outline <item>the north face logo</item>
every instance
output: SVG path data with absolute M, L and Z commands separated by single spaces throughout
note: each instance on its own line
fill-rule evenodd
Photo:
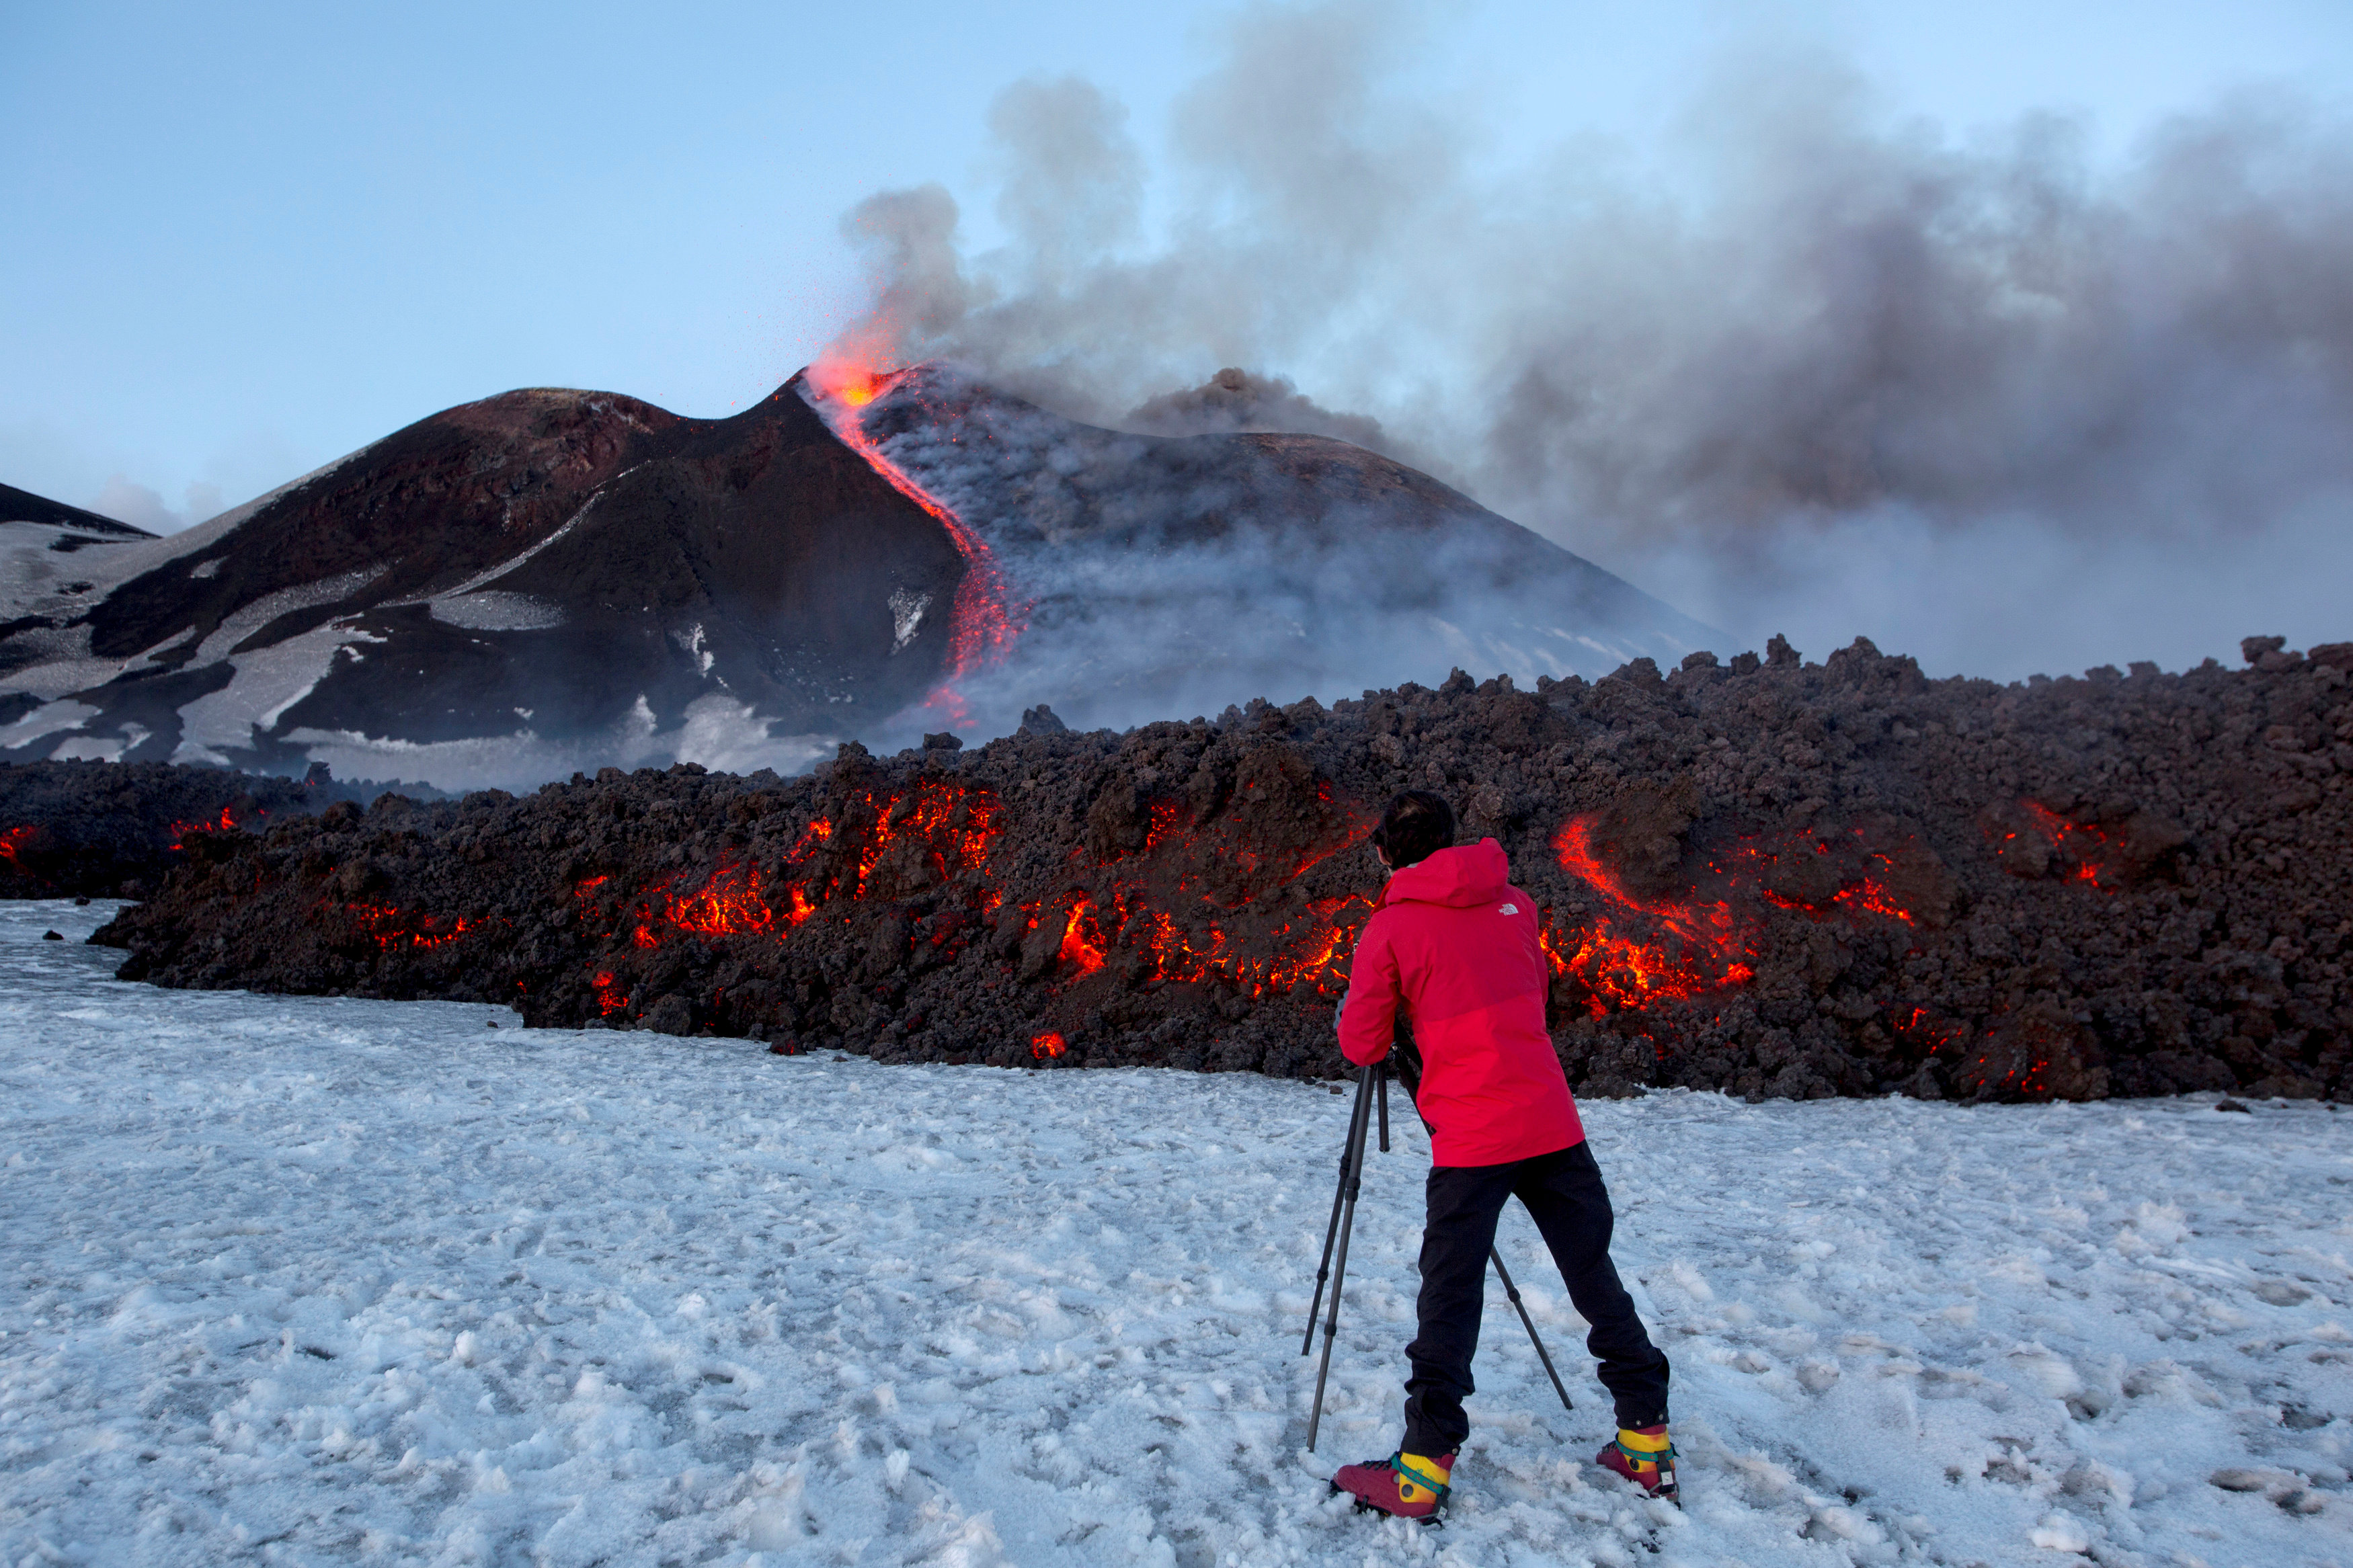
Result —
M 1498 913 L 1508 916 L 1516 914 L 1518 912 L 1516 905 L 1508 902 L 1499 906 Z

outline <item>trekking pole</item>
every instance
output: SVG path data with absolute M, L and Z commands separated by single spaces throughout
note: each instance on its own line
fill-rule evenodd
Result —
M 1367 1065 L 1362 1072 L 1357 1098 L 1352 1114 L 1346 1152 L 1344 1157 L 1337 1240 L 1337 1254 L 1311 1415 L 1307 1449 L 1313 1453 L 1320 1426 L 1320 1417 L 1341 1303 L 1354 1211 L 1359 1194 L 1366 1133 L 1377 1081 L 1377 1068 Z
M 1510 1302 L 1516 1310 L 1530 1336 L 1537 1355 L 1566 1408 L 1573 1411 L 1574 1405 L 1546 1352 L 1530 1315 L 1501 1258 L 1499 1249 L 1491 1249 L 1491 1261 L 1506 1291 Z

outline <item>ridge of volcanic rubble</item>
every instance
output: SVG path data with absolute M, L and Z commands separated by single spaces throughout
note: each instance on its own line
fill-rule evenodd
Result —
M 146 898 L 188 854 L 188 845 L 203 836 L 262 829 L 345 800 L 362 806 L 393 790 L 436 800 L 448 798 L 429 786 L 408 782 L 341 781 L 321 765 L 300 781 L 217 768 L 87 761 L 0 763 L 0 899 Z
M 1342 1071 L 1332 1032 L 1350 948 L 1377 887 L 1363 835 L 1391 792 L 1424 785 L 1455 801 L 1467 836 L 1496 837 L 1543 914 L 1554 1037 L 1574 1086 L 1588 1096 L 1677 1085 L 1764 1096 L 1899 1093 L 1970 1099 L 2081 1099 L 2204 1090 L 2353 1100 L 2348 1072 L 2353 643 L 2298 652 L 2251 638 L 2247 670 L 2115 671 L 2018 685 L 1926 678 L 1861 639 L 1813 666 L 1776 637 L 1766 658 L 1695 654 L 1670 675 L 1641 659 L 1597 682 L 1449 681 L 1146 726 L 1123 734 L 1033 730 L 968 751 L 946 735 L 890 758 L 850 745 L 809 777 L 605 771 L 519 798 L 495 790 L 430 806 L 396 797 L 198 840 L 158 895 L 93 938 L 129 948 L 122 976 L 180 985 L 511 1003 L 533 1024 L 754 1036 L 781 1053 L 831 1046 L 881 1059 L 1082 1066 L 1143 1063 L 1313 1077 Z

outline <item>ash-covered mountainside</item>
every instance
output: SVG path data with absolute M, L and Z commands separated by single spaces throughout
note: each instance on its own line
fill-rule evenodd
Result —
M 1167 713 L 1212 712 L 1270 689 L 1341 697 L 1366 688 L 1439 679 L 1450 667 L 1515 672 L 1524 683 L 1546 675 L 1599 677 L 1637 657 L 1673 663 L 1719 634 L 1426 475 L 1352 444 L 1323 437 L 1261 433 L 1143 436 L 1076 424 L 936 364 L 841 388 L 817 376 L 818 398 L 839 427 L 846 416 L 844 390 L 857 397 L 856 433 L 880 462 L 913 482 L 970 529 L 1003 609 L 980 594 L 956 609 L 973 621 L 972 649 L 940 710 L 976 715 L 981 734 L 1003 733 L 1027 706 L 1044 700 L 1077 727 L 1125 727 Z
M 396 799 L 198 842 L 195 863 L 95 938 L 131 949 L 122 974 L 168 984 L 511 1002 L 535 1022 L 754 1035 L 784 1050 L 835 1045 L 885 1059 L 1336 1071 L 1332 1011 L 1378 881 L 1363 835 L 1392 791 L 1428 785 L 1458 801 L 1467 834 L 1497 837 L 1544 915 L 1556 1039 L 1574 1084 L 1589 1095 L 1671 1083 L 1779 1097 L 1881 1092 L 2006 1100 L 2211 1090 L 2353 1099 L 2345 948 L 2353 932 L 2353 643 L 2295 654 L 2253 638 L 2250 670 L 2113 671 L 2022 686 L 1924 679 L 1914 663 L 1858 644 L 1810 666 L 1777 638 L 1767 659 L 1696 654 L 1671 676 L 1641 660 L 1598 682 L 1449 681 L 1113 733 L 1027 733 L 962 752 L 949 739 L 887 759 L 851 748 L 807 779 L 644 771 L 422 808 Z
M 319 761 L 347 775 L 421 777 L 443 787 L 528 786 L 577 769 L 684 760 L 794 771 L 850 737 L 889 747 L 939 728 L 1002 734 L 1031 702 L 1059 702 L 1091 723 L 1223 706 L 1269 686 L 1346 691 L 1472 661 L 1482 668 L 1597 674 L 1639 654 L 1679 658 L 1703 629 L 1565 551 L 1388 459 L 1320 437 L 1128 437 L 1072 423 L 935 367 L 837 384 L 800 376 L 744 415 L 691 420 L 615 394 L 518 391 L 435 415 L 254 503 L 168 540 L 15 524 L 0 541 L 0 756 L 205 763 L 296 774 Z
M 157 537 L 145 530 L 0 483 L 0 539 L 6 546 L 22 547 L 31 543 L 60 554 L 70 554 L 90 544 L 153 539 Z
M 438 799 L 440 793 L 417 784 L 335 780 L 322 764 L 300 781 L 222 769 L 164 764 L 83 762 L 0 763 L 0 899 L 76 897 L 145 898 L 186 855 L 188 842 L 206 834 L 267 828 L 276 819 L 313 813 L 343 801 L 364 805 L 393 789 Z
M 884 481 L 789 389 L 728 420 L 691 420 L 614 395 L 540 389 L 511 393 L 435 415 L 249 506 L 170 539 L 86 550 L 59 563 L 20 548 L 5 562 L 0 685 L 12 707 L 0 747 L 19 756 L 195 761 L 298 773 L 319 759 L 347 773 L 390 773 L 432 779 L 543 778 L 579 762 L 675 755 L 680 743 L 757 753 L 776 731 L 828 730 L 844 705 L 891 710 L 921 698 L 936 679 L 945 627 L 896 628 L 892 595 L 951 593 L 963 563 L 935 519 Z

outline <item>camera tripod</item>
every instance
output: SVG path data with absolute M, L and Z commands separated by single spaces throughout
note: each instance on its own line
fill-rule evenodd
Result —
M 1331 1298 L 1324 1329 L 1324 1346 L 1316 1380 L 1307 1447 L 1313 1453 L 1317 1438 L 1334 1338 L 1336 1332 L 1354 1213 L 1359 1194 L 1369 1125 L 1377 1112 L 1380 1152 L 1390 1151 L 1387 1091 L 1388 1069 L 1386 1062 L 1363 1067 L 1340 1166 L 1340 1173 L 1301 1355 L 1311 1353 L 1326 1280 L 1331 1280 Z M 1565 1407 L 1575 1408 L 1497 1249 L 1491 1248 L 1491 1263 L 1531 1339 L 1534 1348 Z M 1409 1093 L 1414 1080 L 1408 1078 Z

